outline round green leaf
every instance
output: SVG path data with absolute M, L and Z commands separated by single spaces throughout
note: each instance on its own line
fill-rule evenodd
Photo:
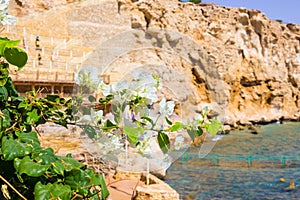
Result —
M 25 65 L 28 59 L 27 53 L 23 50 L 19 48 L 15 47 L 11 47 L 13 48 L 5 48 L 4 52 L 4 56 L 7 61 L 11 64 L 16 66 L 20 69 Z

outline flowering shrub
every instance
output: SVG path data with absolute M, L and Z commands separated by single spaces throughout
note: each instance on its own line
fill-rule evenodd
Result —
M 177 115 L 174 113 L 175 103 L 172 101 L 167 101 L 165 97 L 159 97 L 158 92 L 162 87 L 159 77 L 146 72 L 134 73 L 131 79 L 121 81 L 108 85 L 98 80 L 93 82 L 91 88 L 98 84 L 97 89 L 103 96 L 96 101 L 107 106 L 111 106 L 111 113 L 105 115 L 102 110 L 95 110 L 95 107 L 85 107 L 79 104 L 75 111 L 78 118 L 77 124 L 83 128 L 88 137 L 92 139 L 98 150 L 102 156 L 114 154 L 118 154 L 125 151 L 128 144 L 140 154 L 147 157 L 155 152 L 150 148 L 153 141 L 157 142 L 162 152 L 166 155 L 185 146 L 183 134 L 177 134 L 183 131 L 188 133 L 189 137 L 193 140 L 198 136 L 201 136 L 205 131 L 214 137 L 221 127 L 221 123 L 216 118 L 212 119 L 207 118 L 208 108 L 204 108 L 201 114 L 201 119 L 184 123 L 180 121 L 171 120 L 172 116 Z M 91 68 L 80 70 L 79 74 L 90 74 Z M 175 139 L 172 146 L 169 137 L 174 134 Z M 89 96 L 92 104 L 97 98 Z M 80 87 L 88 87 L 85 84 Z

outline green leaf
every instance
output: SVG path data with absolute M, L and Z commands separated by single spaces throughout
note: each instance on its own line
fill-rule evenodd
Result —
M 19 96 L 17 91 L 14 86 L 11 78 L 9 76 L 8 78 L 5 85 L 4 86 L 7 90 L 9 96 L 19 97 L 17 96 Z
M 28 58 L 27 53 L 23 50 L 17 47 L 14 47 L 10 48 L 5 48 L 4 52 L 4 56 L 7 61 L 11 64 L 16 66 L 20 69 L 19 70 L 27 63 Z
M 56 103 L 59 99 L 60 101 L 60 99 L 59 95 L 53 94 L 48 94 L 46 97 L 46 98 L 48 101 Z
M 8 94 L 7 90 L 4 86 L 0 86 L 0 102 L 3 101 L 7 101 L 8 99 Z
M 144 129 L 140 127 L 129 127 L 125 126 L 123 129 L 130 141 L 132 143 L 136 146 L 138 144 L 138 140 L 139 134 L 143 134 L 144 133 Z
M 210 124 L 206 124 L 206 128 L 207 132 L 209 132 L 212 136 L 213 137 L 214 137 L 222 126 L 222 124 L 215 118 L 213 119 L 212 119 Z
M 7 161 L 12 160 L 19 157 L 23 157 L 31 153 L 33 148 L 32 145 L 24 143 L 22 143 L 18 140 L 11 138 L 4 137 L 2 140 L 2 152 L 4 159 L 5 160 Z
M 101 198 L 104 199 L 109 196 L 109 192 L 106 186 L 105 180 L 104 179 L 102 175 L 103 174 L 97 174 L 92 176 L 91 175 L 92 184 L 95 185 L 100 185 L 101 187 Z
M 166 117 L 165 117 L 167 124 L 171 126 L 173 124 L 172 121 L 171 121 Z
M 104 179 L 102 175 L 103 174 L 95 174 L 94 171 L 87 169 L 85 170 L 89 172 L 87 172 L 91 178 L 92 184 L 95 185 L 99 185 L 101 188 L 101 199 L 104 199 L 109 196 L 109 192 L 106 186 L 105 180 Z
M 160 147 L 163 152 L 163 153 L 167 153 L 169 151 L 170 147 L 170 141 L 168 135 L 163 132 L 159 131 L 161 132 L 159 132 L 157 137 L 158 141 Z
M 58 162 L 61 162 L 65 167 L 65 171 L 69 171 L 77 169 L 79 169 L 85 166 L 85 165 L 79 162 L 73 158 L 72 158 L 70 154 L 68 154 L 68 155 L 64 157 L 65 156 L 56 156 L 58 160 Z
M 110 102 L 114 97 L 112 94 L 107 95 L 105 98 L 99 98 L 99 102 L 102 103 L 106 104 Z
M 64 171 L 66 167 L 67 166 L 63 164 L 61 160 L 56 160 L 56 161 L 51 163 L 53 171 L 58 174 L 64 176 Z
M 153 126 L 154 126 L 154 123 L 152 119 L 148 117 L 144 116 L 140 118 L 143 119 L 147 121 Z
M 112 108 L 112 112 L 114 116 L 114 121 L 117 123 L 115 124 L 120 124 L 122 120 L 122 114 L 121 105 L 120 105 L 117 103 L 113 103 L 111 107 Z
M 89 193 L 89 189 L 92 185 L 91 179 L 89 175 L 85 172 L 82 170 L 72 170 L 71 172 L 67 173 L 65 180 L 66 185 L 67 184 L 74 190 L 80 194 L 84 196 L 87 196 Z
M 46 185 L 44 185 L 40 182 L 39 182 L 35 185 L 34 192 L 35 200 L 44 200 L 48 199 L 53 200 L 59 200 L 57 199 L 64 200 L 70 200 L 72 196 L 71 195 L 71 190 L 70 186 L 61 184 L 62 183 L 55 183 L 53 184 L 49 183 Z
M 71 187 L 68 185 L 64 185 L 60 183 L 56 183 L 54 184 L 53 184 L 50 191 L 51 195 L 52 196 L 56 199 L 66 200 L 70 200 L 71 198 Z
M 6 63 L 0 63 L 0 86 L 4 86 L 6 83 L 8 79 L 9 75 L 9 71 L 8 68 L 10 66 Z
M 20 103 L 19 102 L 18 108 L 21 109 L 19 108 L 23 108 L 27 109 L 28 105 L 29 107 L 28 101 L 29 100 L 25 99 Z
M 33 109 L 31 112 L 27 112 L 27 116 L 28 116 L 26 120 L 28 122 L 26 123 L 32 124 L 36 123 L 39 119 L 40 116 L 38 115 L 38 111 L 37 109 Z
M 11 40 L 6 37 L 7 38 L 4 38 L 0 37 L 0 56 L 4 56 L 4 54 L 5 48 L 14 47 L 18 46 L 20 44 L 20 40 Z
M 116 125 L 112 123 L 109 119 L 107 119 L 105 125 L 105 127 L 112 128 L 116 127 Z
M 0 115 L 2 112 L 2 117 L 0 117 L 0 131 L 3 131 L 9 127 L 10 127 L 11 123 L 10 112 L 9 113 L 8 109 L 3 109 L 5 110 L 0 111 Z
M 196 136 L 201 136 L 203 133 L 203 131 L 201 127 L 199 126 L 198 125 L 198 130 L 196 132 Z
M 52 148 L 49 148 L 45 149 L 42 148 L 38 149 L 32 152 L 32 158 L 38 163 L 39 163 L 43 165 L 49 165 L 55 162 L 56 161 L 56 157 Z
M 88 100 L 92 103 L 96 101 L 96 98 L 93 96 L 91 94 L 88 98 Z
M 15 162 L 14 167 L 15 165 L 16 170 L 20 175 L 22 174 L 26 174 L 29 176 L 33 177 L 37 177 L 41 176 L 49 169 L 50 165 L 44 165 L 37 163 L 32 160 L 31 160 L 29 156 L 26 156 L 22 159 L 16 158 L 14 162 Z
M 19 136 L 20 141 L 24 143 L 31 144 L 37 146 L 41 145 L 40 144 L 39 140 L 37 136 L 36 132 L 28 132 L 30 133 L 21 132 Z
M 179 122 L 175 122 L 175 124 L 174 125 L 170 127 L 170 131 L 173 132 L 177 131 L 181 129 L 185 128 L 185 125 Z
M 34 190 L 34 194 L 35 200 L 47 200 L 45 199 L 49 200 L 51 198 L 51 194 L 50 192 L 51 188 L 51 184 L 49 182 L 48 185 L 44 185 L 40 182 L 39 182 L 35 185 Z
M 112 100 L 114 97 L 114 95 L 110 94 L 106 96 L 106 98 L 108 102 Z
M 90 115 L 91 113 L 91 109 L 87 107 L 83 107 L 82 110 L 82 114 L 85 115 Z
M 193 141 L 194 141 L 194 139 L 197 134 L 197 130 L 190 128 L 187 129 L 188 134 Z
M 104 98 L 99 98 L 99 103 L 103 104 L 106 103 L 106 99 Z
M 89 138 L 94 139 L 97 134 L 96 130 L 90 125 L 85 125 L 84 127 L 84 131 L 87 135 Z

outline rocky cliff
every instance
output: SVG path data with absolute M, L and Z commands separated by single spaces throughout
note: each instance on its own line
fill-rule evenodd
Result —
M 130 72 L 140 70 L 150 70 L 160 75 L 163 79 L 166 95 L 176 100 L 182 114 L 186 116 L 195 113 L 205 105 L 209 105 L 220 116 L 224 123 L 233 125 L 262 122 L 268 122 L 281 119 L 299 119 L 300 99 L 300 26 L 293 24 L 285 24 L 268 19 L 264 14 L 257 10 L 247 10 L 243 8 L 229 8 L 211 4 L 203 4 L 181 3 L 176 0 L 90 0 L 80 3 L 74 3 L 69 5 L 68 9 L 61 10 L 57 7 L 50 12 L 40 14 L 35 18 L 20 18 L 19 25 L 30 27 L 32 30 L 46 35 L 59 34 L 60 29 L 63 36 L 81 38 L 85 46 L 92 46 L 95 50 L 81 66 L 92 65 L 98 67 L 101 73 L 111 74 L 112 80 L 120 79 Z M 64 19 L 63 23 L 58 20 L 53 20 L 53 13 L 59 13 L 59 19 Z M 34 25 L 35 21 L 40 21 L 41 25 Z M 26 9 L 21 12 L 26 13 Z

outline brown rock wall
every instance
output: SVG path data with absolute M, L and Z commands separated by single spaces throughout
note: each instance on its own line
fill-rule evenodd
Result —
M 191 36 L 195 42 L 207 52 L 209 60 L 213 62 L 213 66 L 205 66 L 206 70 L 200 72 L 207 84 L 210 93 L 214 93 L 217 85 L 209 82 L 209 76 L 215 77 L 214 82 L 218 77 L 224 90 L 222 93 L 226 98 L 216 95 L 212 95 L 211 101 L 215 101 L 224 106 L 228 121 L 232 124 L 244 121 L 269 121 L 281 118 L 294 119 L 299 117 L 298 96 L 299 98 L 299 66 L 300 60 L 299 47 L 299 26 L 292 24 L 284 24 L 268 19 L 264 14 L 257 10 L 249 10 L 242 8 L 228 8 L 219 6 L 212 4 L 201 4 L 179 3 L 176 1 L 167 1 L 154 0 L 150 1 L 137 1 L 133 3 L 128 1 L 122 8 L 129 14 L 134 13 L 135 19 L 135 26 L 144 28 L 145 29 L 154 28 L 170 29 Z M 197 59 L 203 60 L 203 56 Z M 140 24 L 136 25 L 139 20 Z M 137 16 L 141 17 L 137 20 Z
M 181 3 L 176 0 L 102 0 L 96 1 L 88 0 L 81 3 L 71 4 L 64 9 L 57 9 L 67 3 L 62 0 L 57 0 L 49 10 L 35 18 L 23 18 L 19 23 L 46 34 L 74 38 L 81 38 L 84 45 L 94 47 L 95 51 L 84 64 L 99 67 L 103 73 L 111 73 L 114 80 L 120 79 L 128 72 L 147 66 L 160 66 L 155 69 L 157 73 L 164 75 L 166 84 L 175 83 L 189 85 L 190 89 L 181 89 L 186 87 L 174 86 L 175 94 L 180 94 L 180 99 L 191 105 L 190 107 L 185 107 L 189 112 L 199 109 L 208 103 L 216 102 L 218 106 L 210 106 L 224 116 L 224 122 L 230 124 L 276 120 L 280 118 L 293 119 L 299 119 L 300 93 L 299 94 L 300 79 L 300 29 L 299 25 L 281 23 L 268 19 L 264 14 L 257 10 L 249 10 L 242 8 L 230 8 L 209 4 L 203 4 Z M 41 2 L 35 4 L 36 9 L 29 7 L 35 3 L 23 2 L 22 14 L 49 8 L 42 7 Z M 169 66 L 178 73 L 168 74 Z M 48 3 L 52 1 L 43 1 L 43 5 Z

